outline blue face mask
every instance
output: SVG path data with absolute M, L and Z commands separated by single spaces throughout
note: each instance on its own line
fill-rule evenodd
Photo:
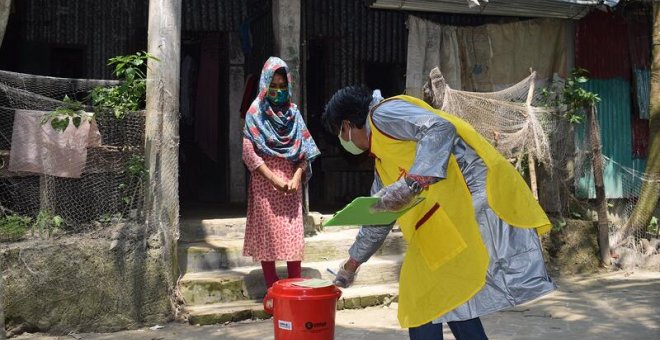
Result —
M 276 106 L 280 106 L 287 103 L 289 99 L 289 91 L 286 89 L 279 89 L 271 87 L 270 87 L 266 95 L 266 99 L 272 104 Z

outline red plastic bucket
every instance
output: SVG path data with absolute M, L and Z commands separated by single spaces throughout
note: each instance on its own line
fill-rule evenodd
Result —
M 273 315 L 275 340 L 330 340 L 334 338 L 336 303 L 341 294 L 340 290 L 334 285 L 316 288 L 298 286 L 293 283 L 309 280 L 305 278 L 296 278 L 279 280 L 269 289 L 263 303 L 265 311 Z

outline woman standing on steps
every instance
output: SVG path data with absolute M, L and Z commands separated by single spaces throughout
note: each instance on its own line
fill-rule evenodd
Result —
M 305 124 L 297 107 L 291 100 L 292 81 L 286 63 L 278 57 L 269 57 L 262 70 L 257 97 L 252 103 L 247 112 L 245 120 L 242 158 L 251 173 L 250 178 L 248 198 L 247 219 L 244 242 L 243 255 L 252 257 L 261 264 L 267 289 L 279 279 L 276 272 L 275 261 L 287 261 L 288 278 L 300 277 L 304 248 L 304 234 L 302 210 L 302 184 L 311 178 L 311 163 L 320 153 Z

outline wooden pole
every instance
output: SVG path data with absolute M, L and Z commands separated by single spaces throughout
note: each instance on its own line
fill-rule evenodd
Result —
M 145 141 L 145 159 L 149 174 L 145 204 L 145 213 L 148 235 L 159 234 L 164 249 L 163 258 L 168 271 L 166 276 L 172 292 L 178 276 L 176 261 L 176 241 L 178 237 L 179 206 L 178 195 L 179 99 L 181 21 L 181 0 L 149 0 L 148 52 L 160 60 L 149 60 L 147 75 L 146 108 Z
M 304 119 L 307 120 L 307 113 L 305 100 L 302 96 L 303 92 L 303 79 L 301 79 L 301 68 L 304 61 L 301 57 L 301 45 L 302 31 L 304 27 L 302 24 L 303 16 L 302 7 L 303 5 L 301 0 L 272 0 L 273 29 L 275 44 L 275 54 L 287 63 L 289 70 L 293 79 L 293 99 L 303 110 L 302 114 Z M 306 216 L 309 211 L 309 203 L 308 186 L 304 183 L 303 190 L 303 212 Z
M 2 257 L 0 254 L 0 340 L 6 340 L 5 326 L 4 305 L 5 295 L 4 279 L 3 275 L 4 269 L 4 265 L 2 262 Z
M 8 18 L 11 10 L 11 0 L 0 0 L 0 47 L 2 44 L 3 39 L 6 31 L 6 27 L 8 22 Z
M 4 279 L 2 275 L 3 271 L 3 263 L 1 261 L 0 263 L 0 340 L 6 340 L 5 328 L 4 305 L 4 294 L 5 290 L 4 283 Z M 8 20 L 9 13 L 11 9 L 11 0 L 0 0 L 0 45 L 1 47 Z M 2 259 L 0 255 L 0 262 Z
M 530 178 L 530 185 L 533 195 L 538 202 L 538 197 L 537 174 L 535 164 L 535 159 L 531 151 L 528 155 L 528 167 Z M 531 77 L 530 82 L 526 104 L 528 112 L 527 116 L 531 116 L 531 103 L 533 99 L 535 83 L 535 79 L 536 73 L 530 68 Z M 534 145 L 538 149 L 538 145 Z
M 528 155 L 528 165 L 530 176 L 530 187 L 534 196 L 534 198 L 538 201 L 539 198 L 538 195 L 537 174 L 535 164 L 535 160 L 534 156 L 530 153 Z
M 592 163 L 595 187 L 596 191 L 596 207 L 598 219 L 598 238 L 600 253 L 600 260 L 602 265 L 606 266 L 610 264 L 609 224 L 607 212 L 607 206 L 603 176 L 604 164 L 601 149 L 600 133 L 599 124 L 597 118 L 597 111 L 595 106 L 591 106 L 587 111 L 590 133 L 590 139 L 592 150 Z

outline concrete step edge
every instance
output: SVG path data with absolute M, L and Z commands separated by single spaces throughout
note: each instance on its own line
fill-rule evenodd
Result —
M 189 248 L 193 247 L 202 249 L 207 248 L 212 249 L 217 248 L 238 247 L 242 247 L 244 239 L 230 238 L 220 235 L 208 235 L 204 239 L 196 240 L 179 240 L 179 248 Z M 305 243 L 313 243 L 329 241 L 345 240 L 352 243 L 359 231 L 359 229 L 343 229 L 329 232 L 324 231 L 314 235 L 305 237 Z M 394 230 L 388 234 L 388 238 L 402 238 L 403 234 L 398 230 Z
M 206 242 L 180 243 L 178 248 L 179 262 L 179 268 L 182 273 L 203 272 L 224 269 L 233 269 L 243 266 L 258 266 L 259 262 L 250 257 L 243 254 L 243 240 L 219 238 L 210 238 Z M 303 263 L 318 261 L 323 261 L 346 258 L 350 247 L 353 243 L 358 232 L 356 229 L 332 233 L 323 233 L 305 239 L 304 259 Z M 394 231 L 388 235 L 382 247 L 376 252 L 376 256 L 396 255 L 405 253 L 407 245 L 399 231 Z
M 203 241 L 207 232 L 213 235 L 220 235 L 231 238 L 238 239 L 245 229 L 246 217 L 241 217 L 237 218 L 203 219 L 194 219 L 190 218 L 182 219 L 180 223 L 180 232 L 181 236 L 180 240 L 188 242 Z M 305 230 L 306 234 L 312 234 L 317 233 L 321 230 L 326 231 L 341 231 L 346 230 L 359 229 L 361 226 L 338 226 L 325 228 L 321 225 L 333 215 L 325 214 L 321 214 L 312 212 L 305 220 Z
M 221 323 L 234 322 L 249 319 L 266 319 L 272 317 L 264 312 L 262 302 L 258 300 L 247 300 L 237 302 L 223 303 L 195 306 L 185 306 L 184 311 L 188 316 L 189 323 L 195 325 L 208 325 Z M 338 301 L 337 306 L 337 310 L 346 309 L 357 309 L 384 304 L 388 304 L 394 301 L 398 298 L 398 284 L 387 284 L 351 287 L 347 289 L 342 289 L 342 295 Z
M 256 266 L 250 267 L 245 266 L 232 269 L 184 274 L 179 283 L 179 292 L 187 305 L 205 305 L 219 303 L 248 300 L 262 298 L 266 291 L 261 268 Z M 403 261 L 403 255 L 388 255 L 380 257 L 374 257 L 363 266 L 355 281 L 355 285 L 374 285 L 398 282 L 400 268 Z M 303 263 L 302 277 L 317 278 L 328 280 L 334 279 L 334 275 L 328 272 L 328 268 L 334 271 L 338 269 L 343 260 Z M 280 265 L 277 271 L 280 278 L 287 278 L 287 273 L 286 265 Z
M 254 271 L 260 271 L 262 267 L 256 266 L 243 266 L 230 269 L 225 269 L 213 271 L 197 272 L 193 272 L 184 274 L 180 281 L 190 281 L 212 279 L 223 279 L 229 277 L 242 277 Z M 368 270 L 368 268 L 384 264 L 399 264 L 403 262 L 403 254 L 398 255 L 373 256 L 370 260 L 363 264 L 361 270 Z M 302 262 L 302 268 L 310 268 L 317 269 L 325 275 L 332 275 L 325 270 L 329 268 L 333 270 L 337 269 L 344 259 L 335 259 L 321 262 Z M 283 262 L 278 262 L 278 270 L 286 268 L 286 264 Z

